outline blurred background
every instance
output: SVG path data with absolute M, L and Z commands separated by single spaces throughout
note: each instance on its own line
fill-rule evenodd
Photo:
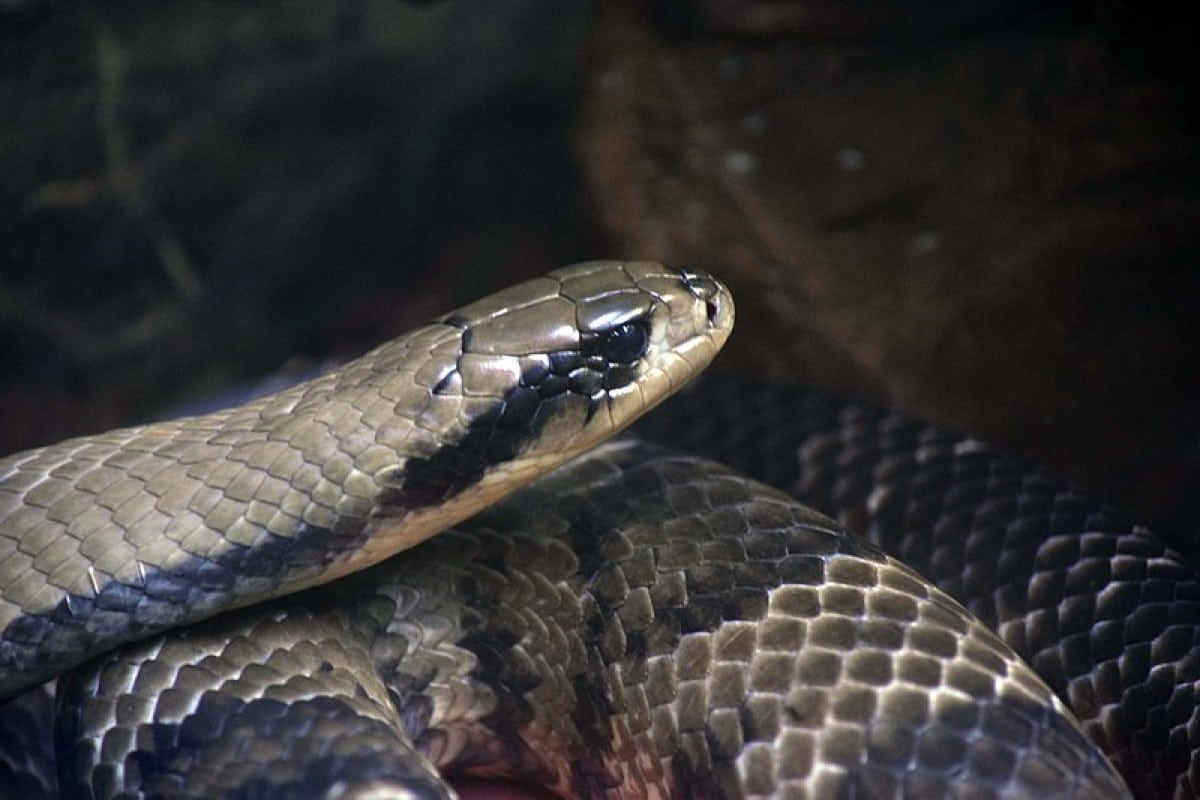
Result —
M 1151 521 L 1189 548 L 1200 517 L 1200 82 L 1198 4 L 1099 0 L 658 0 L 336 0 L 238 2 L 0 0 L 0 453 L 164 414 L 272 372 L 350 356 L 460 303 L 571 261 L 602 257 L 653 258 L 710 269 L 729 282 L 739 301 L 738 331 L 719 367 L 733 373 L 819 387 L 910 412 L 1036 458 Z

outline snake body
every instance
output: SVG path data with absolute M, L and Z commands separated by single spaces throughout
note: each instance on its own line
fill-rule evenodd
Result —
M 847 536 L 835 523 L 775 491 L 712 463 L 617 441 L 398 558 L 325 589 L 211 621 L 187 633 L 121 650 L 74 674 L 61 694 L 71 713 L 58 735 L 79 745 L 68 792 L 103 798 L 135 790 L 154 796 L 345 797 L 447 797 L 437 771 L 522 780 L 564 797 L 1124 797 L 1122 782 L 1041 680 L 966 610 L 898 562 Z
M 646 263 L 594 262 L 570 267 L 487 297 L 391 341 L 328 375 L 240 407 L 216 413 L 74 439 L 0 460 L 0 697 L 39 683 L 112 646 L 233 608 L 312 586 L 371 565 L 469 515 L 619 430 L 707 365 L 732 328 L 733 306 L 727 291 L 711 278 Z
M 71 675 L 62 689 L 59 743 L 76 747 L 59 769 L 65 788 L 81 796 L 446 796 L 433 768 L 524 778 L 565 794 L 591 796 L 1125 796 L 1126 788 L 1051 690 L 1016 658 L 1037 627 L 1012 625 L 1014 586 L 957 598 L 997 623 L 1008 646 L 920 576 L 771 489 L 696 460 L 613 444 L 452 531 L 350 579 L 121 649 Z M 705 276 L 649 265 L 600 262 L 572 268 L 468 306 L 317 381 L 221 414 L 76 440 L 0 462 L 1 593 L 6 616 L 0 646 L 0 687 L 12 694 L 113 645 L 363 569 L 470 514 L 625 425 L 705 365 L 728 333 L 733 307 L 723 287 Z M 1109 562 L 1127 584 L 1140 563 L 1155 586 L 1139 601 L 1168 609 L 1150 661 L 1172 666 L 1180 698 L 1193 666 L 1177 651 L 1195 622 L 1186 569 L 1173 553 L 1132 548 L 1120 536 Z M 1053 668 L 1043 676 L 1069 701 L 1086 695 L 1087 658 L 1075 647 L 1066 657 L 1067 691 Z M 1070 607 L 1096 579 L 1093 552 L 1076 548 L 1082 579 L 1059 547 Z M 877 473 L 867 501 L 841 492 L 853 522 L 897 506 Z M 933 544 L 919 566 L 954 576 L 937 511 L 926 518 Z M 1039 551 L 1013 536 L 995 543 L 997 558 L 1041 564 Z M 1099 735 L 1123 730 L 1102 718 L 1088 727 L 1131 776 L 1121 747 Z M 734 457 L 788 447 L 772 432 Z M 841 452 L 817 435 L 807 452 Z M 1042 577 L 1030 594 L 1050 596 L 1054 580 Z M 727 431 L 709 429 L 708 445 L 728 440 Z M 987 585 L 969 569 L 959 583 Z
M 728 463 L 841 520 L 846 526 L 921 573 L 968 608 L 1028 662 L 1080 718 L 1091 738 L 1109 754 L 1138 798 L 1191 798 L 1200 796 L 1200 572 L 1193 562 L 1117 509 L 1088 495 L 1046 470 L 969 437 L 949 432 L 901 413 L 870 408 L 813 390 L 726 379 L 703 384 L 676 399 L 669 414 L 655 411 L 640 430 L 645 435 Z

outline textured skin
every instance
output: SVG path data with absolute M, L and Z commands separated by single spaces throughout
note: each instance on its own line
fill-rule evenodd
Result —
M 413 746 L 441 770 L 517 778 L 574 797 L 1061 797 L 1124 797 L 1123 784 L 1045 685 L 994 636 L 956 603 L 909 570 L 783 495 L 712 464 L 618 442 L 402 556 L 322 590 L 243 611 L 149 643 L 125 648 L 73 674 L 64 690 L 69 713 L 59 739 L 80 743 L 67 791 L 100 798 L 141 791 L 152 795 L 320 797 L 371 785 L 378 796 L 443 796 L 416 763 L 399 757 Z M 378 671 L 353 668 L 356 659 L 375 663 Z
M 37 684 L 115 644 L 337 578 L 413 545 L 619 430 L 706 366 L 733 326 L 733 306 L 726 290 L 711 278 L 646 262 L 594 262 L 570 267 L 495 294 L 394 340 L 326 376 L 230 410 L 76 439 L 0 459 L 0 697 Z M 623 339 L 612 334 L 618 322 L 638 328 Z
M 836 533 L 816 517 L 733 476 L 709 476 L 694 461 L 660 462 L 644 469 L 617 460 L 594 479 L 611 488 L 562 509 L 559 499 L 487 512 L 488 529 L 434 540 L 421 550 L 441 553 L 435 563 L 413 562 L 406 589 L 362 590 L 333 607 L 329 595 L 312 595 L 275 620 L 254 609 L 139 647 L 153 658 L 142 668 L 120 656 L 104 677 L 80 673 L 65 693 L 77 711 L 62 722 L 60 741 L 80 744 L 64 769 L 102 794 L 135 783 L 172 793 L 200 780 L 199 793 L 241 793 L 357 796 L 443 796 L 421 758 L 395 760 L 414 747 L 445 768 L 534 777 L 562 792 L 643 796 L 656 781 L 678 796 L 752 796 L 791 781 L 822 796 L 843 792 L 932 794 L 957 792 L 1123 796 L 1102 757 L 1084 747 L 1074 723 L 1059 714 L 1049 692 L 956 606 L 908 571 Z M 866 457 L 822 459 L 835 426 L 806 433 L 819 473 L 875 463 L 909 440 L 871 429 L 851 450 Z M 907 495 L 852 476 L 832 496 L 860 518 Z M 702 433 L 715 444 L 769 419 L 744 408 L 722 422 L 720 397 L 709 395 L 701 411 L 720 426 Z M 975 470 L 940 469 L 930 444 L 893 481 L 932 464 L 932 498 L 955 495 L 954 480 L 974 481 Z M 1003 479 L 992 494 L 960 493 L 960 508 L 1019 500 L 999 510 L 1021 519 L 1025 482 Z M 532 512 L 537 535 L 569 536 L 574 567 L 557 546 L 536 547 L 507 524 Z M 440 500 L 436 453 L 422 453 L 418 496 Z M 785 426 L 740 447 L 774 464 Z M 496 350 L 522 346 L 516 328 L 487 317 Z M 623 312 L 599 302 L 573 321 L 586 328 Z M 386 669 L 373 680 L 360 675 L 366 650 Z M 942 506 L 926 499 L 931 527 L 943 532 Z M 503 385 L 482 359 L 474 366 L 485 385 Z M 692 522 L 643 522 L 665 509 Z M 1134 552 L 1117 559 L 1122 570 L 1148 561 Z M 244 638 L 226 625 L 254 627 L 263 639 Z M 690 306 L 697 321 L 713 314 L 708 302 Z M 1151 655 L 1173 669 L 1188 658 L 1162 659 L 1163 643 Z M 408 793 L 380 794 L 380 785 L 408 784 Z M 973 457 L 973 447 L 952 447 L 953 459 Z M 446 326 L 480 318 L 467 308 Z M 681 534 L 690 542 L 712 535 L 706 546 L 676 545 Z M 456 375 L 473 373 L 469 362 L 455 358 Z M 833 413 L 851 431 L 863 421 Z M 862 504 L 858 486 L 883 503 Z M 458 563 L 464 569 L 439 573 L 440 565 Z M 1171 594 L 1169 611 L 1188 598 Z M 389 613 L 397 627 L 380 634 Z M 985 585 L 978 569 L 967 584 Z M 999 558 L 1001 542 L 982 559 Z
M 703 382 L 645 421 L 642 434 L 722 460 L 792 493 L 804 502 L 839 518 L 848 528 L 914 568 L 965 605 L 1028 662 L 1080 718 L 1089 734 L 1111 757 L 1139 798 L 1197 797 L 1200 770 L 1200 571 L 1149 531 L 1038 468 L 965 437 L 943 431 L 900 414 L 869 409 L 797 387 L 770 387 L 727 379 Z

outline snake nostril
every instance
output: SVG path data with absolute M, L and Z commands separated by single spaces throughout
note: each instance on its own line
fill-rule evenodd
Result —
M 706 300 L 706 310 L 708 323 L 711 325 L 715 324 L 719 311 L 719 303 L 715 300 Z

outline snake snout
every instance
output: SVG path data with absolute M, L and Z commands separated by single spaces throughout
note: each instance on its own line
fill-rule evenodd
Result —
M 690 271 L 685 269 L 683 273 L 685 283 L 693 295 L 704 302 L 707 322 L 711 328 L 722 329 L 731 329 L 733 320 L 733 310 L 732 295 L 726 286 L 707 273 Z

